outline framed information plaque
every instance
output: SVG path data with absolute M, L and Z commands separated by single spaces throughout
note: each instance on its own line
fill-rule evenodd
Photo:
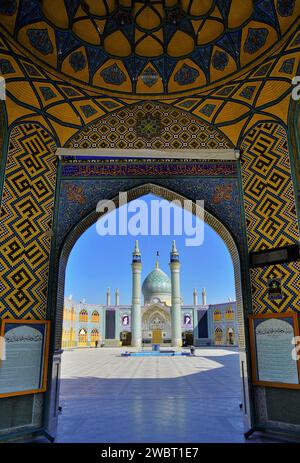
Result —
M 44 392 L 46 390 L 47 370 L 50 334 L 50 321 L 23 320 L 5 319 L 1 321 L 1 328 L 0 333 L 1 337 L 0 364 L 0 398 L 21 395 Z
M 274 387 L 296 389 L 300 389 L 300 359 L 297 360 L 294 338 L 299 336 L 299 324 L 297 314 L 273 314 L 269 315 L 249 316 L 250 326 L 250 337 L 252 364 L 253 384 Z

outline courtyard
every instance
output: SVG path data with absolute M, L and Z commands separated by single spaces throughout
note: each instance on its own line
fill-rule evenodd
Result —
M 132 442 L 137 443 L 166 442 L 207 443 L 205 442 L 236 443 L 244 442 L 243 429 L 243 414 L 240 409 L 241 395 L 241 384 L 239 368 L 239 355 L 236 348 L 197 348 L 195 357 L 134 357 L 122 358 L 120 355 L 124 348 L 90 348 L 64 351 L 62 359 L 62 370 L 60 392 L 60 404 L 62 412 L 59 418 L 58 437 L 56 442 L 81 443 L 117 443 Z

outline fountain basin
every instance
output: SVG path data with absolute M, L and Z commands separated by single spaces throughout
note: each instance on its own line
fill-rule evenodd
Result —
M 149 351 L 129 352 L 125 352 L 120 355 L 123 357 L 136 357 L 147 356 L 145 357 L 152 356 L 190 356 L 192 355 L 188 352 L 178 352 L 171 350 L 166 350 L 162 351 Z

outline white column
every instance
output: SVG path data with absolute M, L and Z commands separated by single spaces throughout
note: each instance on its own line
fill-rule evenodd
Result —
M 110 288 L 108 288 L 107 291 L 107 304 L 105 305 L 110 306 L 111 305 L 110 292 Z
M 194 287 L 193 296 L 193 300 L 194 306 L 197 306 L 198 304 L 198 293 L 196 289 Z
M 202 305 L 206 305 L 206 290 L 204 287 L 202 290 Z
M 135 248 L 133 252 L 132 265 L 132 300 L 131 323 L 132 346 L 137 347 L 141 347 L 142 341 L 142 331 L 141 308 L 141 269 L 142 271 L 141 255 L 139 250 L 138 241 L 135 242 Z
M 181 315 L 181 308 L 180 285 L 180 266 L 179 255 L 177 251 L 175 241 L 173 241 L 170 257 L 171 281 L 172 286 L 171 303 L 171 311 L 172 345 L 174 347 L 182 347 L 182 338 Z

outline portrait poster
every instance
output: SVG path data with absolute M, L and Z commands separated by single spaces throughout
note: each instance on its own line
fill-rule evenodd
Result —
M 185 313 L 184 316 L 184 325 L 191 325 L 192 323 L 192 319 L 190 313 Z
M 299 334 L 299 328 L 297 314 L 275 314 L 273 315 L 259 315 L 250 317 L 250 333 L 252 365 L 254 384 L 275 387 L 281 387 L 300 388 L 299 381 L 299 360 L 297 357 L 295 347 L 295 341 Z
M 0 397 L 7 397 L 11 396 L 42 392 L 46 391 L 47 366 L 49 347 L 50 321 L 45 321 L 25 320 L 27 321 L 6 319 L 1 321 L 1 340 L 2 338 L 0 357 Z
M 129 326 L 129 315 L 127 314 L 123 314 L 122 317 L 122 325 L 125 326 Z

